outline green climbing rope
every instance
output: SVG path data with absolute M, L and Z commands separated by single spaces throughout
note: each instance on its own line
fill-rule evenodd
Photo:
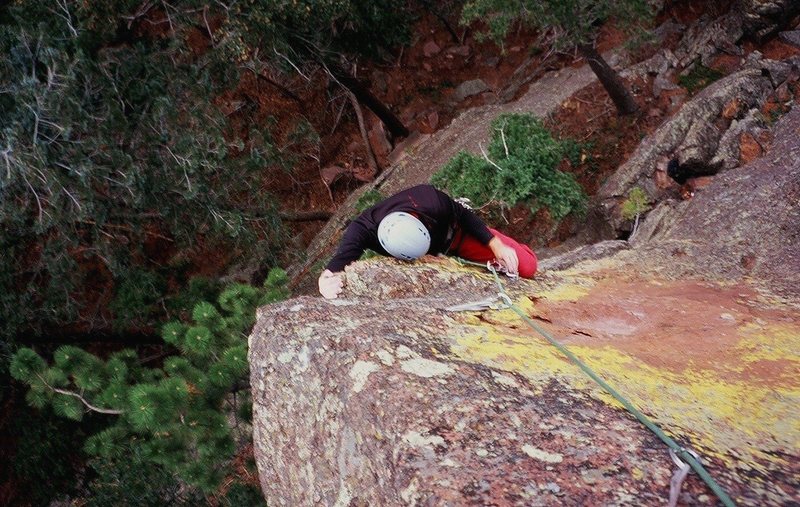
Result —
M 691 455 L 689 451 L 678 444 L 625 398 L 568 349 L 545 330 L 539 326 L 521 309 L 517 305 L 512 303 L 509 307 L 524 321 L 533 329 L 543 336 L 546 340 L 566 356 L 592 379 L 619 402 L 644 425 L 649 429 L 670 448 L 686 463 L 694 469 L 698 476 L 703 480 L 726 507 L 732 507 L 736 505 L 728 495 L 695 457 Z M 500 292 L 511 300 L 504 287 L 495 269 L 489 264 L 481 264 L 459 258 L 460 263 L 487 268 L 491 271 Z

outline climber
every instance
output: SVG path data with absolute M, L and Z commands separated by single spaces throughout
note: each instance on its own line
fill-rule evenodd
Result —
M 531 249 L 494 229 L 489 228 L 470 210 L 430 185 L 419 185 L 398 193 L 367 209 L 351 222 L 346 230 L 336 253 L 318 279 L 319 292 L 327 299 L 336 298 L 342 290 L 344 282 L 343 271 L 345 266 L 358 259 L 367 248 L 371 249 L 380 254 L 406 260 L 414 260 L 426 254 L 447 254 L 478 262 L 496 261 L 502 270 L 511 275 L 532 278 L 537 269 L 537 258 Z

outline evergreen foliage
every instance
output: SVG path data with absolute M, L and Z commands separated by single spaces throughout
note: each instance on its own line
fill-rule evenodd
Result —
M 647 0 L 524 0 L 517 2 L 509 2 L 505 0 L 468 0 L 462 12 L 462 22 L 467 23 L 479 19 L 488 25 L 488 32 L 495 41 L 500 44 L 510 28 L 517 21 L 533 27 L 539 32 L 542 40 L 555 49 L 577 48 L 601 83 L 621 115 L 633 114 L 638 111 L 639 107 L 630 91 L 617 73 L 605 60 L 594 46 L 601 26 L 608 20 L 616 21 L 616 26 L 630 32 L 640 31 L 644 24 L 653 18 L 655 3 Z
M 252 486 L 240 483 L 234 483 L 229 489 L 221 504 L 225 507 L 265 507 L 266 503 L 260 490 Z
M 108 507 L 112 506 L 129 507 L 150 506 L 155 507 L 185 505 L 200 505 L 205 503 L 202 495 L 195 488 L 188 488 L 169 471 L 144 457 L 139 446 L 124 446 L 116 456 L 102 456 L 94 458 L 89 463 L 94 474 L 88 485 L 85 498 L 87 507 Z
M 430 179 L 433 184 L 448 191 L 453 196 L 469 198 L 476 206 L 481 207 L 491 203 L 509 207 L 521 202 L 527 203 L 533 212 L 543 207 L 547 208 L 552 218 L 557 222 L 570 213 L 584 211 L 587 197 L 572 175 L 559 171 L 556 166 L 571 151 L 572 145 L 559 142 L 532 115 L 506 114 L 498 117 L 492 124 L 492 138 L 483 158 L 461 151 Z
M 621 210 L 622 217 L 627 220 L 634 220 L 640 215 L 648 211 L 650 207 L 648 196 L 640 187 L 634 187 L 629 193 L 627 199 L 622 203 Z
M 371 189 L 371 190 L 364 192 L 359 198 L 355 204 L 355 208 L 357 213 L 361 213 L 367 209 L 373 206 L 385 198 L 379 191 L 375 189 Z
M 97 456 L 103 467 L 133 454 L 149 467 L 147 473 L 157 474 L 160 467 L 207 493 L 216 488 L 235 449 L 235 443 L 228 419 L 237 419 L 243 405 L 249 408 L 247 348 L 247 334 L 253 325 L 257 306 L 281 300 L 288 297 L 286 272 L 274 268 L 269 274 L 263 288 L 234 284 L 222 291 L 214 304 L 202 300 L 194 306 L 191 322 L 172 321 L 162 327 L 164 341 L 175 347 L 180 353 L 166 359 L 160 369 L 142 366 L 133 350 L 125 350 L 112 354 L 104 360 L 78 347 L 66 345 L 56 350 L 49 365 L 34 349 L 20 348 L 12 358 L 10 372 L 13 377 L 29 386 L 28 403 L 39 408 L 50 406 L 60 417 L 80 421 L 88 412 L 116 417 L 106 428 L 87 439 L 84 450 L 90 455 Z M 106 479 L 98 488 L 104 491 L 111 487 Z M 126 473 L 123 469 L 112 473 Z
M 514 23 L 521 22 L 546 32 L 554 29 L 558 30 L 554 43 L 559 47 L 571 47 L 593 43 L 603 22 L 613 18 L 624 28 L 635 29 L 642 22 L 652 18 L 652 3 L 645 0 L 524 0 L 516 2 L 510 2 L 506 0 L 467 0 L 462 11 L 462 23 L 468 24 L 476 20 L 484 21 L 488 28 L 488 35 L 498 43 L 502 42 Z
M 265 169 L 290 170 L 296 162 L 303 145 L 319 142 L 312 126 L 305 120 L 280 145 L 272 139 L 270 122 L 250 122 L 234 131 L 214 101 L 237 84 L 240 71 L 282 70 L 293 75 L 331 66 L 347 67 L 357 56 L 385 54 L 387 49 L 408 40 L 410 12 L 405 1 L 331 0 L 204 2 L 148 2 L 103 0 L 46 2 L 22 0 L 0 4 L 0 121 L 0 246 L 7 260 L 0 272 L 0 332 L 7 335 L 83 318 L 82 299 L 74 296 L 101 276 L 119 285 L 141 274 L 145 243 L 160 240 L 180 250 L 198 240 L 236 242 L 263 253 L 266 261 L 275 259 L 281 244 L 281 226 L 272 196 L 261 188 Z M 152 316 L 135 312 L 117 318 L 139 321 Z M 189 45 L 188 39 L 199 34 L 209 46 Z M 257 245 L 253 233 L 272 239 Z
M 712 83 L 722 78 L 724 74 L 715 69 L 707 67 L 700 63 L 696 63 L 688 74 L 682 74 L 678 76 L 678 83 L 687 90 L 690 94 L 694 94 L 698 91 L 703 89 Z
M 85 437 L 85 424 L 79 424 L 55 415 L 51 409 L 40 410 L 22 406 L 15 408 L 13 416 L 8 418 L 3 427 L 3 465 L 0 465 L 0 474 L 19 491 L 25 491 L 25 505 L 50 505 L 53 500 L 79 494 L 79 483 L 76 479 L 81 453 L 81 443 Z M 8 439 L 13 436 L 14 440 L 12 445 L 7 447 Z
M 356 55 L 379 56 L 387 50 L 408 41 L 411 16 L 406 2 L 399 0 L 376 2 L 368 0 L 299 0 L 291 2 L 266 2 L 258 0 L 245 0 L 233 4 L 226 14 L 226 32 L 230 34 L 230 44 L 242 50 L 244 58 L 258 60 L 247 48 L 268 48 L 271 52 L 276 51 L 285 57 L 283 64 L 289 66 L 309 61 L 331 63 L 337 56 Z M 298 60 L 289 62 L 294 57 Z
M 23 325 L 75 319 L 79 311 L 73 293 L 91 280 L 84 266 L 98 264 L 118 280 L 129 278 L 143 242 L 160 237 L 185 247 L 201 235 L 237 241 L 252 229 L 244 224 L 258 224 L 273 232 L 280 230 L 271 195 L 256 191 L 263 167 L 281 162 L 267 130 L 251 127 L 246 142 L 228 128 L 226 120 L 211 101 L 230 84 L 231 71 L 219 67 L 220 59 L 227 56 L 223 49 L 196 56 L 182 41 L 199 16 L 175 9 L 174 38 L 136 37 L 125 29 L 125 19 L 141 7 L 140 2 L 37 2 L 25 0 L 0 8 L 0 54 L 7 55 L 0 59 L 0 245 L 7 260 L 0 275 L 0 319 L 9 335 Z

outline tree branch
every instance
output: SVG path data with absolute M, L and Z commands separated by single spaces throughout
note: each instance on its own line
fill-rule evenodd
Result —
M 111 409 L 105 409 L 94 406 L 79 394 L 74 392 L 54 387 L 48 384 L 41 375 L 37 374 L 37 377 L 50 389 L 57 393 L 77 398 L 90 410 L 101 414 L 120 415 L 125 412 L 121 410 Z
M 296 102 L 304 108 L 304 103 L 299 97 L 286 87 L 265 75 L 260 72 L 258 72 L 253 68 L 247 65 L 241 66 L 250 71 L 259 79 L 265 81 L 279 90 L 283 94 Z
M 421 4 L 439 20 L 444 26 L 451 36 L 452 40 L 456 43 L 461 43 L 458 36 L 446 18 L 442 15 L 440 11 L 433 6 L 430 1 L 423 0 L 419 0 L 420 5 Z
M 479 143 L 479 148 L 485 160 L 493 166 L 495 167 L 502 172 L 504 169 L 490 159 L 489 158 L 482 145 L 482 143 Z
M 367 159 L 374 176 L 378 175 L 380 171 L 380 168 L 369 140 L 361 108 L 356 97 L 353 93 L 348 91 L 348 96 L 356 114 L 360 130 L 367 154 Z

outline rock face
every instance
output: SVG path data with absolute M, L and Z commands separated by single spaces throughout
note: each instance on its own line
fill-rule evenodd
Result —
M 662 224 L 662 231 L 654 236 L 648 247 L 658 251 L 649 253 L 655 259 L 664 259 L 663 266 L 690 275 L 700 273 L 736 280 L 751 277 L 770 291 L 785 296 L 800 298 L 800 108 L 795 108 L 775 125 L 772 146 L 766 156 L 757 159 L 741 170 L 730 171 L 716 177 L 712 184 L 682 207 Z M 692 259 L 687 263 L 681 260 L 685 258 Z
M 533 384 L 516 373 L 459 360 L 448 332 L 455 324 L 435 297 L 424 300 L 360 300 L 336 306 L 306 297 L 272 309 L 259 318 L 270 326 L 256 333 L 251 357 L 257 402 L 255 406 L 257 455 L 263 490 L 269 505 L 486 505 L 497 501 L 521 505 L 546 500 L 556 502 L 568 494 L 570 504 L 591 501 L 609 504 L 630 501 L 632 490 L 647 490 L 654 478 L 665 485 L 669 474 L 664 454 L 650 449 L 652 438 L 632 421 L 620 418 L 613 410 L 556 379 L 542 384 Z M 588 464 L 577 488 L 564 480 L 564 471 L 581 463 Z M 595 427 L 610 424 L 614 430 L 598 436 Z M 648 450 L 635 456 L 625 450 L 633 446 Z M 598 452 L 593 448 L 600 440 L 610 451 Z M 404 316 L 385 321 L 390 313 Z M 648 495 L 654 502 L 658 494 Z
M 743 26 L 747 35 L 757 41 L 762 41 L 777 33 L 800 12 L 800 2 L 793 0 L 739 0 L 739 6 L 743 15 L 744 22 Z
M 476 79 L 463 82 L 456 88 L 453 94 L 453 101 L 459 102 L 471 96 L 479 94 L 490 89 L 488 86 L 482 79 Z
M 673 467 L 663 444 L 510 310 L 452 313 L 447 306 L 492 296 L 498 289 L 491 275 L 448 259 L 426 258 L 414 264 L 378 258 L 348 266 L 344 299 L 333 301 L 305 297 L 262 308 L 250 341 L 251 384 L 253 388 L 255 453 L 264 494 L 270 505 L 663 505 Z M 699 197 L 683 206 L 660 206 L 661 227 L 652 227 L 628 248 L 618 242 L 605 243 L 555 260 L 533 281 L 502 281 L 515 305 L 558 339 L 682 444 L 698 450 L 708 470 L 739 505 L 791 505 L 800 486 L 800 263 L 800 108 L 778 122 L 773 146 L 763 159 L 720 175 Z M 683 486 L 682 503 L 713 504 L 712 493 L 693 475 Z
M 762 104 L 772 92 L 787 80 L 797 80 L 800 62 L 793 60 L 778 62 L 760 59 L 759 54 L 750 58 L 749 67 L 721 79 L 700 92 L 675 115 L 661 126 L 641 144 L 634 153 L 600 189 L 594 199 L 592 212 L 599 217 L 591 224 L 601 239 L 612 239 L 618 237 L 621 231 L 630 230 L 630 222 L 621 217 L 621 204 L 635 186 L 644 190 L 652 201 L 657 202 L 669 196 L 669 192 L 659 186 L 656 175 L 659 159 L 676 157 L 682 166 L 695 167 L 714 166 L 718 169 L 734 167 L 734 148 L 738 146 L 738 138 L 746 129 L 755 130 L 761 125 L 751 110 Z M 597 223 L 605 224 L 603 231 L 596 228 Z

